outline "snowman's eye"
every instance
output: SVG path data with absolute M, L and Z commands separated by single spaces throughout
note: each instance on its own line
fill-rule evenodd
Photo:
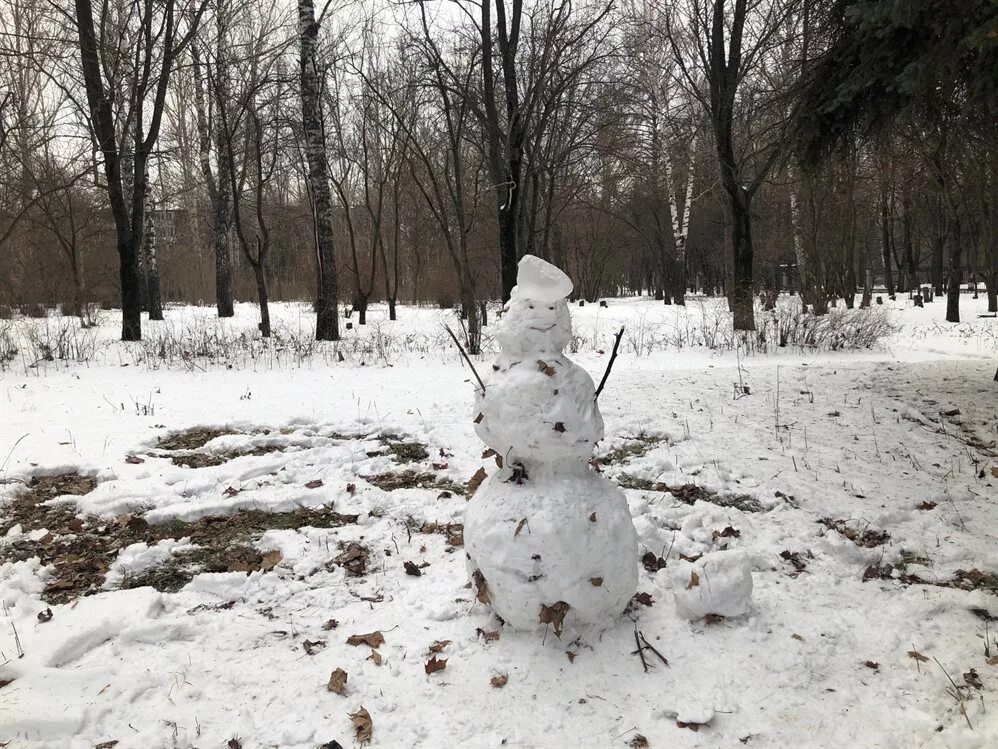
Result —
M 549 306 L 548 309 L 550 310 L 554 310 L 554 306 Z
M 533 310 L 535 308 L 534 305 L 530 304 L 532 305 L 528 305 L 529 307 L 529 309 Z

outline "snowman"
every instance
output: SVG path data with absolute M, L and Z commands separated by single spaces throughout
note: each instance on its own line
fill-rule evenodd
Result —
M 499 470 L 483 482 L 466 509 L 464 533 L 468 564 L 478 600 L 488 604 L 507 624 L 524 629 L 551 625 L 559 637 L 565 625 L 606 624 L 622 612 L 637 588 L 637 538 L 625 497 L 617 487 L 592 469 L 590 461 L 595 445 L 605 434 L 591 376 L 563 354 L 572 334 L 567 299 L 574 286 L 559 268 L 528 254 L 519 262 L 517 281 L 495 333 L 502 350 L 483 379 L 484 391 L 476 391 L 475 432 L 494 453 Z

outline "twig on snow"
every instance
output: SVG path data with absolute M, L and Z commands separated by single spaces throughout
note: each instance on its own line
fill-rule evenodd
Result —
M 445 324 L 444 327 L 458 348 L 461 354 L 473 373 L 481 389 L 483 396 L 487 390 L 486 389 L 482 380 L 478 374 L 469 356 L 450 327 Z
M 648 665 L 643 653 L 644 648 L 641 644 L 638 631 L 635 623 L 634 634 L 635 641 L 637 648 L 632 654 L 638 654 L 645 673 L 648 673 Z
M 619 346 L 624 330 L 624 326 L 622 326 L 615 336 L 615 339 L 610 358 L 602 378 L 595 392 L 594 398 L 594 402 L 598 399 L 606 383 L 615 360 L 616 359 Z

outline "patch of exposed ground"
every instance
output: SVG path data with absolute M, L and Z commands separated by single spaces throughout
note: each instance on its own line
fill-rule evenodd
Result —
M 958 569 L 950 579 L 928 580 L 917 573 L 909 572 L 909 565 L 915 564 L 925 566 L 929 561 L 923 557 L 902 553 L 901 559 L 894 563 L 881 562 L 869 565 L 863 573 L 863 582 L 875 580 L 895 581 L 905 585 L 922 585 L 952 588 L 966 591 L 983 590 L 998 595 L 998 574 L 974 568 L 968 570 Z
M 172 433 L 158 442 L 157 447 L 162 450 L 173 451 L 192 451 L 202 448 L 209 442 L 219 437 L 239 433 L 235 430 L 227 428 L 195 427 L 183 431 Z
M 435 489 L 449 492 L 459 495 L 464 495 L 466 491 L 465 487 L 450 480 L 429 472 L 420 472 L 409 468 L 400 472 L 387 472 L 379 474 L 360 477 L 365 481 L 385 491 L 391 491 L 416 488 L 425 489 Z
M 45 507 L 41 503 L 60 495 L 89 493 L 96 484 L 95 480 L 74 473 L 37 478 L 4 509 L 3 532 L 17 524 L 21 524 L 23 534 L 0 547 L 0 562 L 22 560 L 37 556 L 43 564 L 54 566 L 42 596 L 48 603 L 61 603 L 99 591 L 119 551 L 133 543 L 155 544 L 162 540 L 189 537 L 198 548 L 177 553 L 162 565 L 125 579 L 121 587 L 153 586 L 165 591 L 176 591 L 200 572 L 243 571 L 267 568 L 266 555 L 252 548 L 251 543 L 269 530 L 297 529 L 303 527 L 339 527 L 356 522 L 358 516 L 338 513 L 326 508 L 299 508 L 286 512 L 242 511 L 231 515 L 203 517 L 191 522 L 174 519 L 152 526 L 139 516 L 125 514 L 109 521 L 95 516 L 76 517 L 75 505 L 68 503 Z M 31 540 L 26 534 L 43 527 L 49 531 L 42 539 Z
M 861 528 L 850 524 L 846 519 L 834 519 L 827 517 L 817 521 L 830 530 L 834 530 L 859 546 L 865 548 L 872 548 L 883 545 L 890 539 L 890 535 L 885 531 L 874 531 L 865 526 Z
M 202 468 L 218 466 L 240 457 L 249 456 L 259 456 L 282 451 L 285 445 L 272 444 L 222 452 L 186 452 L 170 456 L 172 463 L 180 467 L 193 468 Z
M 655 435 L 641 434 L 631 439 L 623 445 L 593 458 L 592 463 L 597 466 L 604 467 L 624 463 L 643 456 L 657 445 L 669 440 L 663 435 Z
M 616 478 L 616 483 L 623 489 L 669 493 L 677 500 L 683 504 L 692 505 L 697 501 L 703 501 L 723 507 L 730 507 L 738 509 L 744 512 L 763 512 L 764 508 L 757 498 L 747 494 L 721 493 L 713 492 L 697 485 L 689 483 L 677 486 L 672 486 L 662 482 L 658 482 L 626 473 L 621 473 Z

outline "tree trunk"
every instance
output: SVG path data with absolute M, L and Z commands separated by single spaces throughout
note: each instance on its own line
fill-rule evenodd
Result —
M 934 290 L 934 295 L 941 296 L 943 292 L 944 269 L 944 251 L 946 239 L 945 219 L 940 217 L 940 221 L 943 225 L 940 229 L 940 233 L 933 237 L 933 241 L 931 263 L 931 284 Z
M 961 262 L 962 258 L 961 233 L 961 227 L 959 217 L 953 217 L 950 236 L 949 267 L 947 297 L 946 322 L 960 323 L 960 314 L 959 309 L 962 274 Z
M 389 296 L 388 300 L 389 312 L 389 320 L 393 321 L 397 320 L 396 305 L 397 302 L 395 298 Z
M 753 281 L 753 248 L 751 234 L 751 218 L 749 200 L 743 195 L 737 196 L 729 192 L 732 215 L 732 221 L 733 281 L 730 293 L 730 300 L 733 316 L 734 330 L 755 331 Z M 741 187 L 736 187 L 737 191 L 744 192 Z
M 339 340 L 337 286 L 333 236 L 332 204 L 327 165 L 321 94 L 322 89 L 317 62 L 318 29 L 312 0 L 298 0 L 299 22 L 302 113 L 305 148 L 308 166 L 308 177 L 313 203 L 318 284 L 316 307 L 317 317 L 316 340 Z
M 896 293 L 893 278 L 893 268 L 891 259 L 890 222 L 887 191 L 886 186 L 882 184 L 880 196 L 880 221 L 881 247 L 885 284 L 889 297 L 893 299 Z
M 253 266 L 257 289 L 261 320 L 259 325 L 259 329 L 263 338 L 267 338 L 271 337 L 271 324 L 269 312 L 269 295 L 265 269 L 261 261 Z

